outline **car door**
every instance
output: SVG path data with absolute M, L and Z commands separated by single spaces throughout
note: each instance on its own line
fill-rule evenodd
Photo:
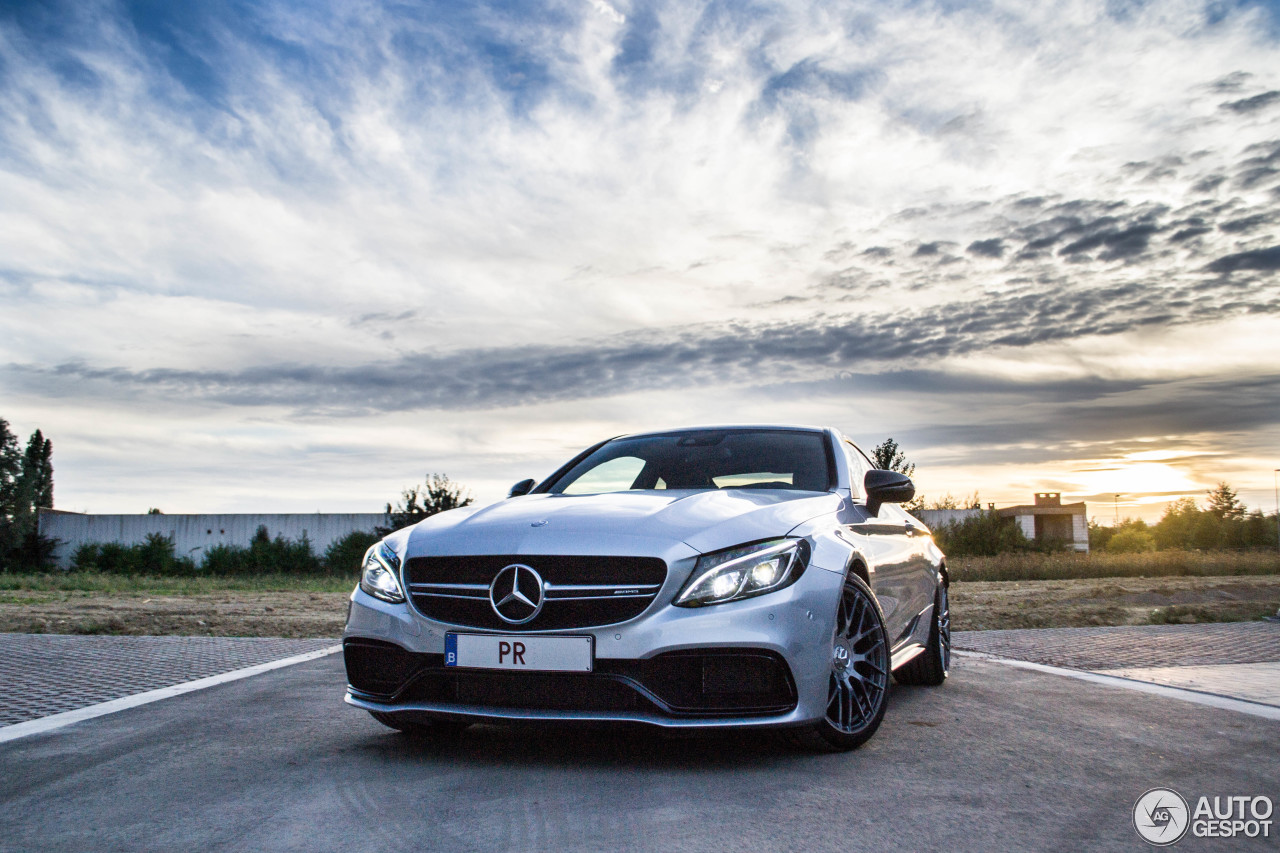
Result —
M 882 506 L 879 515 L 887 527 L 893 528 L 893 536 L 901 545 L 901 568 L 895 572 L 895 594 L 899 596 L 902 623 L 901 636 L 895 634 L 895 640 L 902 639 L 911 628 L 914 619 L 933 604 L 934 576 L 926 550 L 928 536 L 923 525 L 897 504 Z
M 862 482 L 866 472 L 874 466 L 857 447 L 846 440 L 842 448 L 848 461 L 851 487 L 851 504 L 841 521 L 872 564 L 871 585 L 884 612 L 886 627 L 893 644 L 903 638 L 919 610 L 921 562 L 925 559 L 922 540 L 909 525 L 910 516 L 894 504 L 884 504 L 875 517 L 867 512 Z

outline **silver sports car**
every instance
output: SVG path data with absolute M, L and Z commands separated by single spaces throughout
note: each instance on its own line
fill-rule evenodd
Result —
M 668 728 L 771 727 L 814 749 L 852 749 L 871 737 L 884 715 L 891 673 L 899 683 L 938 685 L 948 676 L 950 633 L 945 560 L 926 529 L 897 505 L 915 495 L 907 476 L 876 468 L 860 449 L 835 429 L 787 426 L 694 427 L 612 438 L 582 452 L 541 483 L 525 479 L 499 504 L 446 511 L 391 534 L 368 551 L 343 638 L 349 702 L 393 728 L 420 734 L 452 730 L 479 721 L 547 720 L 644 723 Z

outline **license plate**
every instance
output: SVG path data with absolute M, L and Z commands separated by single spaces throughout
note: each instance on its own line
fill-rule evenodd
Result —
M 591 672 L 593 667 L 593 636 L 508 636 L 447 633 L 445 639 L 445 666 L 494 669 L 538 671 Z

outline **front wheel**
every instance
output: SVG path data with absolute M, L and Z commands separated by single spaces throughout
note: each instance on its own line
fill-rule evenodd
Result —
M 846 578 L 838 608 L 832 647 L 827 708 L 825 718 L 809 728 L 792 730 L 791 737 L 796 744 L 806 748 L 828 751 L 847 751 L 858 747 L 872 736 L 882 721 L 886 709 L 890 670 L 887 633 L 882 612 L 870 588 L 855 574 Z

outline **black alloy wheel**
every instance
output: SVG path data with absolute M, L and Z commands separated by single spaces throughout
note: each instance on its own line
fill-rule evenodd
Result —
M 828 751 L 842 751 L 854 749 L 870 738 L 881 723 L 887 704 L 890 671 L 889 646 L 882 612 L 871 590 L 858 576 L 850 574 L 846 578 L 838 608 L 832 649 L 826 717 L 810 728 L 791 730 L 791 739 L 800 746 Z

